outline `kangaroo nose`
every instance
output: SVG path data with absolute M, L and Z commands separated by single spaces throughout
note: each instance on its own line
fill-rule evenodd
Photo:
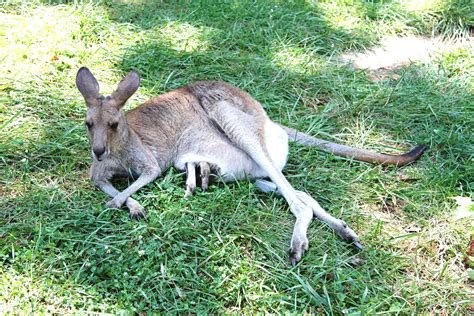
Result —
M 105 151 L 105 147 L 101 147 L 99 148 L 95 148 L 93 149 L 94 153 L 98 160 L 103 155 Z

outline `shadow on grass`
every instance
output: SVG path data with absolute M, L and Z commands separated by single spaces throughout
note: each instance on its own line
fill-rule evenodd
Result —
M 358 268 L 350 267 L 353 251 L 321 224 L 313 223 L 309 235 L 312 245 L 299 270 L 290 270 L 286 256 L 293 220 L 283 200 L 261 195 L 245 182 L 216 186 L 188 201 L 182 201 L 181 179 L 172 169 L 162 178 L 139 192 L 138 198 L 150 211 L 148 223 L 128 222 L 125 211 L 103 210 L 106 195 L 93 190 L 86 177 L 86 166 L 75 157 L 81 168 L 66 173 L 71 179 L 58 187 L 43 180 L 61 171 L 62 157 L 68 155 L 67 148 L 79 140 L 85 152 L 84 138 L 79 138 L 79 129 L 65 141 L 58 137 L 57 125 L 50 133 L 45 133 L 41 142 L 59 144 L 57 154 L 35 157 L 40 172 L 26 171 L 22 176 L 38 181 L 27 188 L 27 194 L 2 200 L 2 208 L 10 210 L 7 220 L 0 230 L 4 265 L 22 271 L 27 264 L 44 282 L 79 288 L 92 297 L 92 309 L 115 311 L 115 305 L 139 311 L 154 310 L 173 312 L 194 311 L 204 313 L 238 310 L 279 312 L 283 309 L 301 312 L 383 311 L 392 307 L 407 311 L 419 302 L 393 297 L 391 286 L 407 266 L 388 251 L 381 249 L 383 240 L 370 236 L 374 248 L 366 252 L 367 266 Z M 236 2 L 226 5 L 209 3 L 204 8 L 190 2 L 184 10 L 172 4 L 140 3 L 108 5 L 112 18 L 119 23 L 132 23 L 141 30 L 157 30 L 164 28 L 197 32 L 198 42 L 183 46 L 169 38 L 156 37 L 146 38 L 127 48 L 116 66 L 125 73 L 131 69 L 138 69 L 144 77 L 143 86 L 150 92 L 159 93 L 198 79 L 220 79 L 228 81 L 248 91 L 263 103 L 272 118 L 301 128 L 331 132 L 362 115 L 375 117 L 386 126 L 384 133 L 396 135 L 396 140 L 431 141 L 433 120 L 444 136 L 454 134 L 453 121 L 460 119 L 451 111 L 442 111 L 443 102 L 449 98 L 437 95 L 439 104 L 408 107 L 409 102 L 425 102 L 430 93 L 410 95 L 412 82 L 431 91 L 432 80 L 417 77 L 415 71 L 399 84 L 391 82 L 385 87 L 370 85 L 362 74 L 330 64 L 325 59 L 332 51 L 364 46 L 372 41 L 371 37 L 358 36 L 332 28 L 314 6 L 301 3 L 263 3 L 252 10 L 252 2 Z M 352 203 L 353 183 L 364 182 L 363 190 L 377 192 L 366 199 L 380 198 L 377 194 L 410 196 L 385 190 L 383 181 L 393 182 L 394 169 L 369 168 L 365 165 L 336 160 L 308 149 L 291 147 L 293 156 L 288 167 L 289 181 L 318 194 L 314 196 L 339 216 L 341 210 L 351 208 L 352 214 L 343 214 L 347 221 L 368 230 L 367 235 L 376 236 L 378 228 L 365 228 Z M 291 51 L 297 50 L 321 63 L 313 65 L 306 60 L 293 61 Z M 454 147 L 458 150 L 463 139 L 453 137 L 449 152 Z M 102 309 L 95 306 L 102 299 L 113 304 Z M 424 186 L 400 184 L 407 191 Z M 459 168 L 459 162 L 454 162 L 449 171 Z M 88 308 L 87 303 L 79 302 L 77 308 Z M 457 169 L 450 177 L 454 181 L 459 175 Z M 435 121 L 432 116 L 433 106 L 438 115 Z M 37 151 L 50 153 L 41 145 Z M 18 160 L 7 158 L 16 167 Z M 435 159 L 436 166 L 447 166 Z M 71 122 L 64 130 L 75 127 Z

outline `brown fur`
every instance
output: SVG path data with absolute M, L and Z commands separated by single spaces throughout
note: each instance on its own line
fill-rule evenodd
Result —
M 91 167 L 91 178 L 95 185 L 112 197 L 106 207 L 120 208 L 124 203 L 129 208 L 131 217 L 138 218 L 145 215 L 145 209 L 130 196 L 142 187 L 160 176 L 164 170 L 173 165 L 177 168 L 188 172 L 185 197 L 192 195 L 196 184 L 196 167 L 201 175 L 203 188 L 207 187 L 211 169 L 219 174 L 224 181 L 247 178 L 253 179 L 270 178 L 272 182 L 256 180 L 257 186 L 264 191 L 276 191 L 286 199 L 296 219 L 291 245 L 290 256 L 292 264 L 296 263 L 308 247 L 306 232 L 313 215 L 328 224 L 345 240 L 359 245 L 357 236 L 344 221 L 333 217 L 321 208 L 317 202 L 306 193 L 294 189 L 281 173 L 286 162 L 288 150 L 288 135 L 294 140 L 303 144 L 317 146 L 327 151 L 366 161 L 385 163 L 406 163 L 417 158 L 422 151 L 417 155 L 394 156 L 377 154 L 320 140 L 286 127 L 275 124 L 268 117 L 262 106 L 247 93 L 227 83 L 218 81 L 200 81 L 153 98 L 125 114 L 121 109 L 139 86 L 139 74 L 132 71 L 120 82 L 116 91 L 105 97 L 99 94 L 99 84 L 88 68 L 81 68 L 78 72 L 76 83 L 88 106 L 86 120 L 94 161 Z M 131 174 L 139 178 L 121 193 L 111 185 L 111 179 L 116 176 L 126 176 Z

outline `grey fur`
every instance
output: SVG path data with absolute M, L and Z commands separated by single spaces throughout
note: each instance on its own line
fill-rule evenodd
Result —
M 120 82 L 116 91 L 109 96 L 100 95 L 98 82 L 87 68 L 81 68 L 77 73 L 76 83 L 88 106 L 86 121 L 94 159 L 90 172 L 93 183 L 113 198 L 105 206 L 119 208 L 125 204 L 130 211 L 130 217 L 139 218 L 145 215 L 145 209 L 130 196 L 145 185 L 153 181 L 172 165 L 187 172 L 186 197 L 191 196 L 195 191 L 197 174 L 195 168 L 199 167 L 203 191 L 207 188 L 211 170 L 224 180 L 271 178 L 271 182 L 260 181 L 256 184 L 264 191 L 276 191 L 285 198 L 296 218 L 290 250 L 290 262 L 295 265 L 308 247 L 307 229 L 314 216 L 330 225 L 347 242 L 358 242 L 358 236 L 342 221 L 325 212 L 315 200 L 306 193 L 294 189 L 282 174 L 288 151 L 288 134 L 294 140 L 307 145 L 314 145 L 337 154 L 341 152 L 339 145 L 316 139 L 308 135 L 272 122 L 260 104 L 247 93 L 227 83 L 218 81 L 207 81 L 197 82 L 153 98 L 125 114 L 121 109 L 139 86 L 138 72 L 131 72 Z M 387 156 L 383 156 L 378 160 L 369 152 L 344 146 L 342 154 L 361 160 L 387 163 Z M 137 175 L 137 180 L 121 193 L 110 184 L 113 177 L 126 176 L 131 173 Z

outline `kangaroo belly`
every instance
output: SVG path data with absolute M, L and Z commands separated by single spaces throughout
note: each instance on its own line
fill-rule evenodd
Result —
M 192 162 L 198 163 L 199 162 L 207 162 L 217 167 L 217 170 L 212 170 L 215 172 L 225 181 L 227 182 L 254 177 L 255 172 L 258 167 L 248 155 L 235 146 L 224 144 L 219 144 L 222 146 L 212 147 L 208 147 L 205 152 L 202 151 L 194 153 L 186 153 L 179 157 L 175 163 L 175 167 L 180 170 L 185 170 L 185 164 Z
M 217 173 L 225 182 L 243 179 L 268 177 L 267 173 L 258 166 L 248 153 L 245 152 L 234 144 L 230 142 L 224 137 L 215 135 L 211 141 L 205 140 L 197 135 L 195 138 L 197 140 L 189 149 L 178 156 L 174 163 L 175 167 L 180 170 L 185 170 L 185 164 L 191 162 L 208 162 L 218 167 Z M 261 145 L 265 147 L 276 167 L 282 170 L 286 164 L 288 152 L 288 137 L 285 131 L 273 122 L 269 120 L 265 123 L 265 143 Z

